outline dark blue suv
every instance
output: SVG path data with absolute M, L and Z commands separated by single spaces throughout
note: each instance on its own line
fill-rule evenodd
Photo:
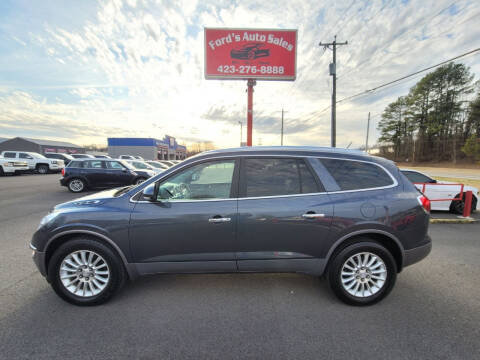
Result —
M 403 268 L 424 258 L 431 251 L 431 241 L 427 233 L 429 221 L 429 202 L 399 170 L 391 161 L 358 152 L 326 148 L 294 147 L 254 147 L 206 152 L 191 158 L 138 185 L 105 191 L 56 206 L 42 221 L 32 240 L 33 258 L 40 271 L 63 299 L 78 305 L 92 305 L 104 302 L 120 289 L 126 279 L 134 279 L 140 275 L 164 273 L 249 272 L 298 272 L 319 276 L 325 274 L 334 293 L 346 303 L 357 305 L 372 304 L 385 297 L 393 288 L 397 275 Z
M 62 177 L 60 180 L 60 184 L 67 187 L 71 192 L 78 193 L 82 192 L 87 189 L 109 188 L 135 184 L 136 186 L 156 174 L 152 171 L 139 169 L 135 168 L 126 161 L 111 159 L 95 159 L 72 160 L 62 171 Z

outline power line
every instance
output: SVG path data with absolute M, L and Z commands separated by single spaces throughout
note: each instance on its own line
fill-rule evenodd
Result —
M 453 6 L 457 2 L 453 1 L 449 6 L 443 8 L 434 15 L 428 19 L 424 19 L 424 21 L 421 21 L 412 28 L 396 37 L 395 40 L 396 41 L 401 38 L 415 30 L 420 26 L 425 25 L 429 23 L 441 14 L 446 10 Z M 364 60 L 359 63 L 354 67 L 343 74 L 342 77 L 344 77 L 360 67 L 362 65 L 370 61 L 372 56 L 370 56 Z M 386 41 L 381 48 L 375 50 L 375 54 L 382 50 L 389 48 L 394 42 Z M 410 49 L 407 49 L 396 56 L 400 56 L 406 53 Z M 389 60 L 387 59 L 380 65 L 382 65 Z M 351 37 L 355 35 L 354 33 Z M 349 63 L 347 62 L 345 66 Z
M 384 88 L 388 86 L 397 85 L 402 81 L 409 79 L 418 75 L 433 68 L 437 67 L 452 61 L 472 54 L 476 52 L 480 51 L 480 47 L 470 51 L 454 57 L 437 64 L 428 67 L 410 74 L 389 82 L 380 85 L 375 87 L 353 95 L 341 99 L 336 102 L 337 104 L 348 101 L 354 98 L 362 96 L 366 96 L 370 95 L 375 91 L 379 89 Z M 331 104 L 321 110 L 308 114 L 306 121 L 308 121 L 324 113 L 331 108 Z M 381 115 L 381 112 L 376 114 L 372 115 L 372 118 L 376 116 Z
M 480 51 L 480 47 L 475 49 L 467 52 L 436 64 L 420 70 L 402 77 L 386 83 L 382 84 L 371 89 L 366 90 L 360 93 L 355 94 L 342 99 L 337 101 L 337 103 L 343 102 L 367 93 L 371 93 L 379 89 L 398 82 L 405 79 L 409 78 L 434 68 L 445 64 L 463 57 L 467 56 L 476 52 Z

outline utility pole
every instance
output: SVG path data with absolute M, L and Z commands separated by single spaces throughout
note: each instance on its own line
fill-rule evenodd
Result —
M 368 116 L 367 128 L 366 139 L 365 152 L 368 152 L 368 145 L 369 133 L 370 117 L 370 113 L 369 111 Z
M 248 93 L 247 100 L 247 146 L 252 146 L 252 141 L 253 119 L 253 88 L 256 84 L 256 80 L 252 79 L 248 79 L 247 84 L 247 95 Z
M 243 132 L 243 123 L 240 121 L 238 121 L 238 123 L 240 126 L 240 147 L 242 146 Z
M 324 49 L 329 49 L 333 51 L 333 62 L 329 66 L 329 70 L 330 74 L 333 78 L 333 90 L 332 94 L 331 117 L 331 147 L 336 147 L 336 46 L 347 45 L 348 41 L 342 43 L 336 42 L 336 34 L 332 43 L 324 43 L 320 42 L 319 45 L 324 47 Z M 329 47 L 332 46 L 332 48 Z
M 283 146 L 283 142 L 284 126 L 284 110 L 282 107 L 282 112 L 281 129 L 281 146 Z

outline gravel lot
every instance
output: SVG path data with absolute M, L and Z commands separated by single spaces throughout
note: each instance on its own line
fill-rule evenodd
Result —
M 287 274 L 164 275 L 147 277 L 128 285 L 110 302 L 100 307 L 82 308 L 69 305 L 57 297 L 34 267 L 27 245 L 40 220 L 53 205 L 77 197 L 58 185 L 58 175 L 0 177 L 0 359 L 65 359 L 165 359 L 170 358 L 187 359 L 348 359 L 478 359 L 480 352 L 480 224 L 457 225 L 435 224 L 430 229 L 434 247 L 430 256 L 422 262 L 406 269 L 399 275 L 396 287 L 388 298 L 376 305 L 366 308 L 349 307 L 339 302 L 330 292 L 325 281 L 307 275 Z

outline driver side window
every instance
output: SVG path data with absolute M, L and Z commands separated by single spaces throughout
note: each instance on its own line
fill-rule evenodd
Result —
M 171 177 L 159 185 L 158 200 L 195 200 L 218 199 L 223 199 L 230 198 L 230 195 L 235 164 L 235 160 L 225 160 L 221 161 L 216 161 L 208 162 L 193 166 Z

